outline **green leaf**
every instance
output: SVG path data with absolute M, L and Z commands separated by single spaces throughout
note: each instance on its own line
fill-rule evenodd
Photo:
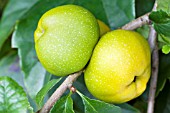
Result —
M 8 55 L 11 51 L 15 51 L 11 48 L 11 40 L 9 39 L 5 41 L 3 47 L 2 45 L 2 49 L 0 51 L 0 59 L 5 56 Z
M 8 2 L 8 0 L 0 0 L 0 16 L 1 18 L 1 13 Z
M 73 86 L 75 86 L 77 90 L 84 94 L 86 96 L 92 98 L 94 98 L 88 90 L 85 84 L 84 77 L 83 73 L 82 75 L 78 77 L 78 79 L 74 82 Z M 77 110 L 74 112 L 78 113 L 77 112 L 83 113 L 84 111 L 84 105 L 82 100 L 80 96 L 76 93 L 77 94 L 72 95 L 72 97 L 74 104 L 74 110 Z
M 135 18 L 135 1 L 133 0 L 127 0 L 126 2 L 123 0 L 101 0 L 101 1 L 103 5 L 103 7 L 105 11 L 109 24 L 112 29 L 114 29 L 118 28 L 131 21 Z
M 85 96 L 78 91 L 76 92 L 79 94 L 83 101 L 85 108 L 85 113 L 122 113 L 120 108 L 117 106 L 111 104 L 105 103 L 105 102 L 93 99 L 91 99 Z
M 153 7 L 154 1 L 152 0 L 135 0 L 136 16 L 138 17 L 143 15 L 151 11 Z
M 160 91 L 162 91 L 164 87 L 167 80 L 168 79 L 170 79 L 170 73 L 169 75 L 170 71 L 170 61 L 169 63 L 170 58 L 170 54 L 166 55 L 161 53 L 159 55 L 159 69 L 158 73 L 159 71 L 158 75 L 157 88 L 156 95 L 158 95 Z
M 69 94 L 59 99 L 55 104 L 51 110 L 50 113 L 74 113 L 73 108 L 73 102 L 71 97 L 71 93 L 69 93 Z
M 54 78 L 52 78 L 52 74 L 50 74 L 50 73 L 46 71 L 45 77 L 44 80 L 44 85 L 50 81 L 50 80 Z M 59 78 L 60 77 L 56 78 L 59 79 Z M 55 77 L 54 79 L 56 79 Z
M 57 79 L 54 79 L 50 81 L 40 90 L 36 96 L 36 102 L 40 109 L 41 106 L 42 107 L 43 100 L 45 96 L 51 88 L 61 80 L 61 78 Z
M 162 10 L 158 10 L 160 11 L 155 11 L 151 12 L 151 14 L 149 16 L 150 19 L 155 23 L 159 24 L 160 22 L 160 24 L 163 23 L 161 24 L 169 22 L 170 18 L 170 17 L 167 13 Z
M 162 10 L 168 13 L 169 15 L 170 13 L 170 0 L 157 0 L 157 8 L 158 10 Z
M 162 52 L 166 54 L 168 54 L 170 51 L 170 45 L 164 45 L 162 48 Z
M 101 20 L 107 24 L 113 29 L 115 29 L 122 26 L 123 25 L 129 22 L 135 18 L 135 5 L 134 0 L 129 0 L 125 2 L 123 1 L 125 0 L 92 0 L 94 1 L 88 0 L 75 0 L 75 2 L 74 4 L 80 5 L 86 8 L 92 12 L 95 16 L 96 18 Z
M 6 76 L 2 76 L 1 78 L 0 76 L 0 113 L 27 113 L 27 109 L 30 109 L 30 107 L 26 94 L 21 86 L 18 85 L 15 81 L 10 78 Z
M 170 103 L 169 105 L 170 101 L 170 89 L 169 91 L 170 82 L 168 82 L 170 81 L 166 82 L 164 89 L 162 90 L 158 96 L 155 101 L 155 107 L 154 111 L 156 111 L 153 113 L 170 113 Z
M 118 106 L 122 109 L 122 113 L 139 113 L 141 112 L 137 109 L 126 103 L 122 103 L 124 104 L 120 104 L 116 105 Z
M 29 8 L 35 4 L 38 0 L 16 0 L 18 1 L 14 0 L 9 0 L 9 1 L 3 13 L 2 18 L 0 22 L 0 48 L 0 50 L 2 46 L 5 41 L 9 36 L 10 35 L 17 20 L 21 18 L 29 9 Z
M 155 13 L 155 11 L 150 14 L 149 17 L 152 21 L 154 25 L 155 30 L 160 34 L 164 35 L 168 37 L 170 37 L 170 31 L 169 33 L 170 25 L 170 16 L 165 12 L 161 10 L 160 11 L 156 11 Z
M 84 105 L 82 100 L 80 96 L 76 93 L 75 92 L 72 96 L 74 107 L 74 109 L 75 113 L 84 113 Z M 75 87 L 76 87 L 76 86 L 75 85 Z
M 158 41 L 163 43 L 165 45 L 170 44 L 170 38 L 160 34 L 159 36 L 158 34 Z
M 159 49 L 163 49 L 161 48 L 166 45 L 170 45 L 170 38 L 165 36 L 161 34 L 158 34 L 158 40 L 159 44 L 158 42 L 159 46 L 158 44 Z
M 135 30 L 142 35 L 145 39 L 148 39 L 149 33 L 149 26 L 147 25 L 145 25 L 141 27 Z
M 75 5 L 79 5 L 87 9 L 91 12 L 93 13 L 96 18 L 101 20 L 105 23 L 109 25 L 108 20 L 108 16 L 107 18 L 105 10 L 103 6 L 102 0 L 75 0 L 74 3 Z

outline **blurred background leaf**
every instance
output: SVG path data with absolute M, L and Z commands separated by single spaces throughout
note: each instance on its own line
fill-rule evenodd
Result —
M 18 1 L 14 0 L 9 0 L 9 1 L 4 11 L 3 12 L 2 17 L 0 21 L 0 35 L 1 33 L 0 38 L 0 51 L 1 49 L 1 48 L 6 39 L 7 39 L 13 30 L 15 24 L 17 20 L 19 20 L 29 9 L 29 8 L 37 2 L 37 0 L 16 0 Z M 2 0 L 1 0 L 2 6 L 3 7 L 7 2 L 8 1 Z
M 8 2 L 8 0 L 0 0 L 0 19 L 2 15 L 2 13 L 4 8 Z
M 135 0 L 136 4 L 135 3 L 136 7 L 136 17 L 138 17 L 147 13 L 151 11 L 154 3 L 156 1 L 154 0 Z
M 5 56 L 0 60 L 0 76 L 8 76 L 15 80 L 17 83 L 23 87 L 24 87 L 23 74 L 21 71 L 19 64 L 19 59 L 16 51 L 14 51 Z
M 170 43 L 170 38 L 167 37 L 161 34 L 158 34 L 158 38 L 159 46 L 160 50 L 164 45 L 169 45 Z
M 170 0 L 157 0 L 157 4 L 158 4 L 157 8 L 158 10 L 162 10 L 169 14 L 170 14 Z
M 101 20 L 108 25 L 113 29 L 115 29 L 122 26 L 123 25 L 132 20 L 135 18 L 135 1 L 133 0 L 128 0 L 125 2 L 122 0 L 92 0 L 94 1 L 88 0 L 75 0 L 74 4 L 82 6 L 86 8 L 92 12 L 95 16 L 97 18 Z
M 18 52 L 17 51 L 16 49 L 12 49 L 11 46 L 11 38 L 9 38 L 4 42 L 4 46 L 3 44 L 1 51 L 0 52 L 0 59 L 6 56 L 12 51 Z
M 29 76 L 24 78 L 24 83 L 28 93 L 29 94 L 31 98 L 35 99 L 36 95 L 40 89 L 44 86 L 45 76 L 46 71 L 45 70 L 41 65 L 40 63 L 37 63 L 32 69 L 29 75 Z
M 169 79 L 166 83 L 164 88 L 160 93 L 156 99 L 155 104 L 155 111 L 154 109 L 155 113 L 170 113 L 170 92 L 169 88 L 170 84 Z
M 121 108 L 122 112 L 123 113 L 140 113 L 140 111 L 132 106 L 126 103 L 121 104 L 117 105 Z
M 129 22 L 135 18 L 135 1 L 133 0 L 127 0 L 126 2 L 122 0 L 102 0 L 103 7 L 105 11 L 105 13 L 107 17 L 109 25 L 112 29 L 116 29 L 120 27 Z
M 141 27 L 136 29 L 137 32 L 141 34 L 144 38 L 148 39 L 149 33 L 149 26 L 147 25 L 145 25 Z
M 159 65 L 159 73 L 157 85 L 157 90 L 156 94 L 157 96 L 160 92 L 161 91 L 162 91 L 167 80 L 168 79 L 170 79 L 170 64 L 169 60 L 170 58 L 170 54 L 166 55 L 160 52 L 159 51 L 160 56 L 159 54 L 160 59 L 159 57 L 160 60 Z
M 75 0 L 73 4 L 82 6 L 83 7 L 87 9 L 92 12 L 95 16 L 96 18 L 101 20 L 108 25 L 109 25 L 108 19 L 106 14 L 105 9 L 104 9 L 102 0 Z M 109 1 L 111 0 L 107 0 Z

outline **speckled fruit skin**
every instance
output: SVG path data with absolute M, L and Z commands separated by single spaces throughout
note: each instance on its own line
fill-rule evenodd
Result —
M 79 6 L 73 5 L 63 5 L 65 6 L 60 6 L 52 9 L 48 11 L 41 17 L 39 21 L 38 26 L 34 34 L 35 43 L 35 47 L 38 58 L 47 71 L 57 76 L 65 76 L 80 70 L 86 65 L 90 58 L 93 50 L 98 40 L 99 36 L 99 27 L 97 21 L 93 15 L 87 10 Z
M 88 89 L 92 94 L 93 95 L 97 98 L 104 101 L 114 103 L 123 103 L 135 98 L 143 93 L 146 88 L 146 85 L 150 77 L 151 65 L 150 56 L 151 58 L 150 50 L 149 46 L 146 40 L 139 34 L 135 32 L 131 31 L 120 30 L 116 30 L 111 32 L 110 32 L 101 37 L 101 38 L 95 48 L 92 57 L 88 66 L 85 72 L 85 82 Z
M 109 27 L 103 22 L 102 21 L 97 19 L 98 25 L 99 23 L 100 33 L 100 37 L 106 33 L 110 31 L 111 31 Z

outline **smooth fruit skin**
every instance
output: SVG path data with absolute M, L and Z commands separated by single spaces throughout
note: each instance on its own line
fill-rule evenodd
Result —
M 109 27 L 103 22 L 101 20 L 97 19 L 98 25 L 99 23 L 100 33 L 100 37 L 106 33 L 110 31 L 111 31 Z
M 143 93 L 146 88 L 147 83 L 150 77 L 151 67 L 151 58 L 150 49 L 148 44 L 146 40 L 141 35 L 136 32 L 132 31 L 120 30 L 116 30 L 106 34 L 102 37 L 101 38 L 95 48 L 91 59 L 89 64 L 85 72 L 85 82 L 88 89 L 92 94 L 94 96 L 99 99 L 107 102 L 116 103 L 123 103 L 135 98 Z
M 65 6 L 60 6 L 52 9 L 48 11 L 41 17 L 39 21 L 38 26 L 34 34 L 35 43 L 35 47 L 38 58 L 47 71 L 57 76 L 65 76 L 80 70 L 86 65 L 90 58 L 93 50 L 98 40 L 99 36 L 99 27 L 96 18 L 87 10 L 79 6 L 73 5 L 63 5 Z

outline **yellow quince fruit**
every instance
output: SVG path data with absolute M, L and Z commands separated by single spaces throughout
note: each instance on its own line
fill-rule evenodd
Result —
M 99 25 L 100 31 L 100 36 L 101 36 L 110 31 L 111 31 L 109 27 L 103 22 L 101 20 L 97 19 Z
M 86 70 L 85 71 L 85 82 L 88 89 L 94 97 L 107 102 L 116 103 L 123 103 L 135 98 L 142 94 L 146 88 L 147 84 L 148 81 L 150 77 L 151 67 L 151 55 L 150 48 L 147 41 L 145 40 L 143 36 L 142 36 L 136 32 L 132 31 L 123 30 L 119 29 L 121 30 L 116 30 L 109 32 L 103 36 L 101 38 L 96 46 L 92 55 L 92 57 L 88 66 Z

